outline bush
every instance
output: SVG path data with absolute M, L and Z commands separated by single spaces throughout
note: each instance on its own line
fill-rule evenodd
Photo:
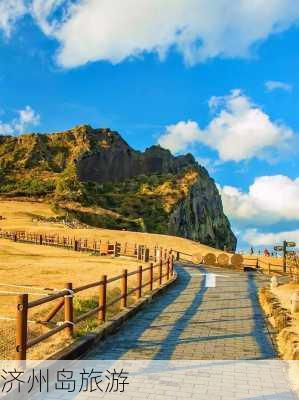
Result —
M 19 182 L 10 182 L 1 186 L 0 191 L 4 193 L 14 192 L 15 195 L 38 196 L 44 196 L 53 192 L 55 188 L 55 184 L 54 180 L 49 180 L 45 181 L 41 179 L 37 178 L 28 178 L 30 179 L 25 179 Z

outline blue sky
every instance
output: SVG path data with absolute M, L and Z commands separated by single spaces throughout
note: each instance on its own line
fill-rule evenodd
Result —
M 67 129 L 79 124 L 89 124 L 95 127 L 109 127 L 120 132 L 130 145 L 141 150 L 158 142 L 178 154 L 191 151 L 206 167 L 219 186 L 225 209 L 239 238 L 239 249 L 250 245 L 268 247 L 284 238 L 299 240 L 299 201 L 298 157 L 299 107 L 299 54 L 298 49 L 299 27 L 299 3 L 289 0 L 244 0 L 233 6 L 229 0 L 218 0 L 212 3 L 206 0 L 128 0 L 121 2 L 114 0 L 42 0 L 0 0 L 0 134 L 18 134 L 29 131 L 48 132 Z

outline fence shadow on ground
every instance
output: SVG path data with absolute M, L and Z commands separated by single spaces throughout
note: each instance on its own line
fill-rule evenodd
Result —
M 239 308 L 247 308 L 252 310 L 252 315 L 253 327 L 251 331 L 244 333 L 239 332 L 217 336 L 205 336 L 189 338 L 180 338 L 180 335 L 185 329 L 202 304 L 205 293 L 209 289 L 205 287 L 205 279 L 202 279 L 197 290 L 192 289 L 193 298 L 189 304 L 173 323 L 166 322 L 170 329 L 163 340 L 157 339 L 150 340 L 142 339 L 143 333 L 148 329 L 159 328 L 163 327 L 163 319 L 155 328 L 155 320 L 159 321 L 159 316 L 170 313 L 176 313 L 171 311 L 165 311 L 167 307 L 177 300 L 187 288 L 190 289 L 190 284 L 192 277 L 190 274 L 191 268 L 185 268 L 182 266 L 176 266 L 176 271 L 178 275 L 178 280 L 175 286 L 169 288 L 167 292 L 162 296 L 155 300 L 142 311 L 124 325 L 121 331 L 108 338 L 95 349 L 86 354 L 84 358 L 92 359 L 113 360 L 126 358 L 126 354 L 130 349 L 133 360 L 135 351 L 138 359 L 143 353 L 147 359 L 147 350 L 151 353 L 154 347 L 158 349 L 151 358 L 153 360 L 169 360 L 174 352 L 177 345 L 186 343 L 210 341 L 222 338 L 240 338 L 245 336 L 249 336 L 253 338 L 260 353 L 260 357 L 256 357 L 251 359 L 267 359 L 276 357 L 276 353 L 268 334 L 266 321 L 258 301 L 257 292 L 256 274 L 253 272 L 247 272 L 247 287 L 244 292 L 244 297 L 250 300 L 251 306 L 245 307 L 240 304 Z M 196 268 L 202 273 L 206 271 L 203 267 Z M 178 303 L 182 304 L 185 302 L 181 301 Z

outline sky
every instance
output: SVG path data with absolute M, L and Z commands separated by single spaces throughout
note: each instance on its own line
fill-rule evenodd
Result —
M 27 132 L 49 132 L 65 130 L 81 124 L 89 124 L 95 128 L 108 127 L 119 132 L 132 147 L 142 150 L 157 143 L 177 154 L 192 152 L 200 164 L 205 166 L 218 186 L 226 213 L 239 240 L 239 249 L 271 247 L 285 239 L 299 241 L 299 161 L 298 157 L 299 119 L 299 0 L 240 0 L 236 2 L 227 0 L 84 0 L 0 0 L 0 135 L 17 135 Z

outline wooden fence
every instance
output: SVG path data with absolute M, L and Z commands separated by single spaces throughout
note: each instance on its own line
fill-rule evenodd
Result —
M 287 259 L 286 270 L 284 271 L 283 259 L 280 257 L 275 258 L 271 257 L 262 256 L 253 257 L 255 256 L 243 256 L 244 260 L 244 265 L 254 267 L 258 270 L 262 270 L 270 275 L 272 274 L 276 274 L 289 276 L 296 281 L 298 280 L 299 276 L 299 262 L 297 257 Z
M 27 355 L 27 350 L 64 330 L 68 337 L 73 337 L 76 325 L 82 321 L 97 315 L 98 321 L 101 323 L 106 321 L 107 309 L 119 301 L 122 309 L 127 308 L 128 296 L 137 293 L 137 299 L 141 299 L 147 287 L 147 293 L 152 292 L 154 288 L 154 283 L 157 282 L 158 288 L 173 277 L 173 255 L 169 252 L 165 261 L 161 258 L 157 264 L 150 263 L 148 267 L 144 268 L 140 265 L 137 270 L 130 272 L 123 270 L 122 274 L 111 278 L 103 275 L 100 281 L 87 284 L 86 285 L 74 288 L 72 283 L 66 283 L 65 289 L 54 294 L 28 302 L 28 294 L 19 295 L 17 299 L 16 312 L 16 360 L 25 360 Z M 28 311 L 37 307 L 54 301 L 55 300 L 60 300 L 42 321 L 37 321 L 42 324 L 48 324 L 60 310 L 64 307 L 64 321 L 49 331 L 28 341 Z M 73 302 L 76 294 L 92 288 L 98 288 L 98 306 L 86 312 L 75 319 L 74 315 Z M 108 284 L 118 282 L 120 286 L 120 295 L 107 303 Z M 137 276 L 137 286 L 133 288 L 128 289 L 128 276 Z M 149 275 L 149 279 L 145 282 L 144 280 L 145 272 Z M 157 269 L 157 275 L 153 274 Z
M 122 243 L 115 241 L 94 240 L 72 237 L 64 235 L 43 233 L 38 233 L 23 231 L 6 231 L 0 230 L 0 238 L 9 239 L 16 242 L 25 243 L 29 243 L 46 246 L 52 246 L 76 251 L 83 252 L 90 252 L 97 255 L 103 256 L 107 255 L 122 256 L 137 257 L 138 260 L 146 262 L 152 260 L 156 262 L 161 258 L 166 260 L 167 254 L 167 250 L 157 246 L 150 248 L 148 246 L 135 243 Z M 176 259 L 179 259 L 179 252 L 176 252 Z

